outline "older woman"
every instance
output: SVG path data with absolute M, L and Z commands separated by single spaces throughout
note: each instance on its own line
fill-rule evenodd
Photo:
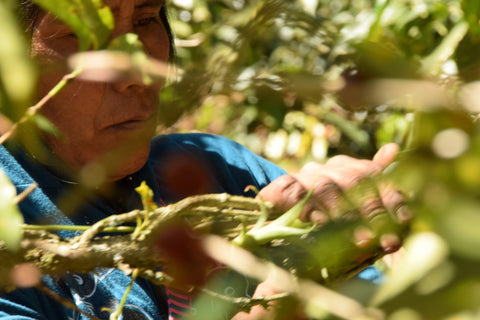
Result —
M 148 85 L 136 78 L 126 78 L 107 83 L 75 80 L 40 110 L 62 133 L 61 137 L 42 133 L 41 138 L 48 157 L 39 157 L 35 152 L 12 143 L 0 148 L 0 164 L 20 192 L 36 180 L 40 187 L 19 205 L 27 223 L 92 224 L 105 217 L 138 208 L 141 204 L 135 189 L 144 179 L 153 190 L 157 203 L 169 203 L 193 194 L 222 192 L 243 195 L 246 186 L 253 185 L 260 189 L 263 198 L 272 202 L 281 209 L 290 208 L 313 186 L 315 196 L 303 218 L 313 220 L 334 206 L 343 189 L 347 189 L 364 177 L 381 172 L 394 158 L 397 148 L 390 144 L 378 152 L 373 161 L 357 160 L 343 156 L 334 158 L 324 165 L 312 163 L 306 166 L 296 175 L 287 175 L 284 171 L 241 146 L 222 137 L 202 134 L 172 134 L 153 138 L 158 117 L 156 103 L 162 84 L 158 82 Z M 83 319 L 87 313 L 106 320 L 110 310 L 116 308 L 130 279 L 120 271 L 108 269 L 88 274 L 68 274 L 60 279 L 44 277 L 45 284 L 58 296 L 75 302 L 76 310 L 68 309 L 51 297 L 35 289 L 18 289 L 0 297 L 0 319 Z M 172 52 L 172 38 L 166 16 L 166 8 L 163 0 L 104 0 L 114 13 L 115 23 L 112 38 L 127 33 L 137 33 L 148 55 L 158 60 L 167 61 Z M 60 62 L 79 49 L 77 40 L 70 28 L 50 14 L 39 9 L 26 0 L 20 5 L 31 31 L 31 57 L 46 66 Z M 189 297 L 167 290 L 160 290 L 142 279 L 135 281 L 123 312 L 123 319 L 173 319 L 185 312 L 179 305 L 188 307 Z M 38 93 L 42 97 L 61 79 L 62 73 L 54 68 L 46 67 L 39 80 Z M 391 191 L 383 201 L 390 210 L 400 203 L 402 197 Z M 378 199 L 364 210 L 375 210 L 382 206 L 382 200 Z M 269 284 L 262 284 L 258 289 L 260 293 L 270 293 Z M 255 313 L 236 317 L 257 317 Z

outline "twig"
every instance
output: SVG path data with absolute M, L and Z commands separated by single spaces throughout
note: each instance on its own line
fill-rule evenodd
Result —
M 15 133 L 20 125 L 26 122 L 40 110 L 49 100 L 55 96 L 82 72 L 81 68 L 77 68 L 70 73 L 66 75 L 56 84 L 54 88 L 49 91 L 38 103 L 33 106 L 29 107 L 26 112 L 21 119 L 10 127 L 9 130 L 0 136 L 0 146 Z
M 27 225 L 25 224 L 21 226 L 22 230 L 27 231 L 75 231 L 84 232 L 90 230 L 93 226 L 75 225 Z M 118 226 L 116 227 L 106 227 L 101 230 L 101 232 L 110 233 L 132 233 L 135 229 L 135 227 L 123 226 Z
M 36 288 L 38 289 L 51 298 L 64 306 L 77 312 L 83 315 L 92 320 L 100 320 L 100 319 L 80 309 L 70 300 L 64 298 L 60 296 L 47 287 L 43 284 L 37 284 Z
M 248 251 L 233 245 L 229 241 L 217 236 L 210 235 L 204 238 L 204 247 L 208 254 L 218 261 L 243 274 L 253 278 L 261 282 L 268 281 L 277 291 L 287 293 L 294 294 L 306 305 L 311 305 L 329 312 L 344 319 L 368 319 L 367 316 L 371 318 L 370 312 L 356 301 L 318 284 L 312 281 L 299 279 L 294 276 L 285 270 L 270 263 L 265 262 L 261 260 Z
M 139 269 L 134 269 L 134 270 L 131 277 L 131 281 L 129 285 L 127 287 L 122 298 L 118 307 L 114 312 L 110 314 L 109 320 L 118 320 L 118 318 L 121 314 L 123 309 L 126 302 L 126 300 L 131 290 L 131 288 L 134 282 L 137 278 L 139 274 Z
M 174 280 L 172 277 L 165 273 L 160 271 L 154 271 L 150 269 L 139 269 L 139 276 L 146 279 L 147 280 L 154 284 L 159 285 L 167 285 L 171 284 Z
M 287 298 L 293 295 L 287 292 L 284 292 L 268 296 L 260 297 L 246 298 L 248 297 L 233 297 L 221 294 L 211 290 L 204 288 L 201 291 L 210 296 L 217 299 L 234 304 L 238 307 L 238 311 L 241 311 L 249 313 L 252 307 L 259 305 L 264 306 L 262 307 L 267 308 L 269 303 Z
M 122 224 L 130 222 L 135 221 L 140 214 L 141 214 L 141 210 L 133 210 L 133 211 L 123 214 L 111 216 L 99 221 L 92 226 L 87 229 L 80 237 L 75 240 L 79 245 L 88 246 L 89 242 L 99 233 L 103 231 L 108 227 L 115 227 Z
M 14 202 L 15 205 L 17 205 L 21 202 L 29 195 L 38 187 L 38 184 L 36 183 L 32 183 L 29 187 L 15 197 Z

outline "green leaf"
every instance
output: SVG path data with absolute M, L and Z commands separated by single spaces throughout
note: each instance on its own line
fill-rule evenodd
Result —
M 0 111 L 6 115 L 13 119 L 18 119 L 29 104 L 30 97 L 34 89 L 36 77 L 36 73 L 26 47 L 23 34 L 17 20 L 13 14 L 13 4 L 17 1 L 2 1 L 0 4 L 0 29 L 2 34 L 0 44 L 0 92 L 4 91 L 4 96 L 1 100 Z
M 114 25 L 114 18 L 109 7 L 104 5 L 101 0 L 33 0 L 33 2 L 55 15 L 68 25 L 78 37 L 80 51 L 84 51 L 90 49 L 102 49 L 106 47 L 109 41 L 110 35 Z
M 0 241 L 3 241 L 9 249 L 13 250 L 18 249 L 22 235 L 21 230 L 21 226 L 23 223 L 23 217 L 15 202 L 16 193 L 16 189 L 2 170 L 0 170 Z
M 475 0 L 466 0 L 461 2 L 465 13 L 465 17 L 469 24 L 471 31 L 477 34 L 478 36 L 480 29 L 478 23 L 480 15 L 480 2 L 479 2 Z
M 455 53 L 459 44 L 463 40 L 469 29 L 469 24 L 465 21 L 459 21 L 451 30 L 448 35 L 444 37 L 441 43 L 434 49 L 432 53 L 423 60 L 421 70 L 423 74 L 428 76 L 432 75 L 436 75 L 440 73 L 441 68 L 446 61 Z
M 33 120 L 37 126 L 39 128 L 43 131 L 47 133 L 49 133 L 56 136 L 61 136 L 61 132 L 58 129 L 49 119 L 42 115 L 38 113 L 37 113 L 33 115 L 32 116 Z
M 313 230 L 315 226 L 315 223 L 301 223 L 299 217 L 309 199 L 313 193 L 313 188 L 311 188 L 305 196 L 291 208 L 272 222 L 262 227 L 256 226 L 247 233 L 247 236 L 251 237 L 258 243 L 265 243 L 275 239 L 279 239 L 292 236 L 297 236 L 306 234 Z M 242 246 L 242 239 L 239 237 L 238 239 L 234 239 L 233 242 Z M 299 225 L 301 228 L 293 227 Z
M 436 267 L 446 260 L 448 253 L 448 245 L 441 237 L 434 233 L 428 232 L 423 232 L 410 237 L 405 244 L 405 254 L 388 276 L 389 280 L 383 283 L 374 297 L 372 301 L 373 306 L 377 306 L 386 301 L 393 298 L 420 280 L 431 272 Z

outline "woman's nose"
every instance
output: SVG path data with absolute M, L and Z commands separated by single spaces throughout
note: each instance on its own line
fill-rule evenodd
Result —
M 137 92 L 143 90 L 146 86 L 143 82 L 141 72 L 138 70 L 129 70 L 124 74 L 114 81 L 112 83 L 113 88 L 117 91 L 123 93 L 128 92 L 126 91 Z M 120 36 L 124 35 L 128 33 L 134 33 L 134 28 L 132 18 L 132 16 L 127 14 L 120 14 L 125 12 L 119 9 L 120 15 L 115 17 L 115 25 L 111 35 L 111 39 L 114 39 Z
M 120 93 L 139 93 L 143 91 L 147 87 L 142 79 L 141 75 L 136 72 L 131 73 L 121 77 L 122 78 L 112 82 L 112 86 L 114 90 Z

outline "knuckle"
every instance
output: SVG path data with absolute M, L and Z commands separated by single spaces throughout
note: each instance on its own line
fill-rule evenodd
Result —
M 386 188 L 381 191 L 381 194 L 382 200 L 388 210 L 393 210 L 399 206 L 400 206 L 405 202 L 405 198 L 401 192 L 392 188 Z
M 315 199 L 320 205 L 322 207 L 329 211 L 330 211 L 336 206 L 337 206 L 342 197 L 343 192 L 340 186 L 333 180 L 328 177 L 321 177 L 315 185 L 314 189 L 314 193 Z
M 316 183 L 315 186 L 315 195 L 322 197 L 335 195 L 341 192 L 341 189 L 339 185 L 332 179 L 328 177 L 320 177 Z
M 296 182 L 289 185 L 287 189 L 285 189 L 285 194 L 293 205 L 296 203 L 306 196 L 307 192 L 308 192 L 303 186 L 300 182 L 296 181 Z
M 322 165 L 316 162 L 309 162 L 304 165 L 303 166 L 300 172 L 302 173 L 306 173 L 317 172 L 323 167 Z
M 358 160 L 348 156 L 344 155 L 336 155 L 328 160 L 326 164 L 329 165 L 335 166 L 338 165 L 342 165 L 345 163 L 353 162 Z
M 372 219 L 381 214 L 386 214 L 387 212 L 385 207 L 381 200 L 377 198 L 373 198 L 371 199 L 365 200 L 360 210 L 363 216 L 368 219 Z
M 285 175 L 278 178 L 274 181 L 279 192 L 283 193 L 287 193 L 291 192 L 299 187 L 299 183 L 297 179 L 294 177 L 290 175 Z
M 264 200 L 269 201 L 273 203 L 277 209 L 282 210 L 287 210 L 295 204 L 300 200 L 306 195 L 307 191 L 299 181 L 292 176 L 288 175 L 285 175 L 280 177 L 275 180 L 268 186 L 260 191 L 260 195 Z

